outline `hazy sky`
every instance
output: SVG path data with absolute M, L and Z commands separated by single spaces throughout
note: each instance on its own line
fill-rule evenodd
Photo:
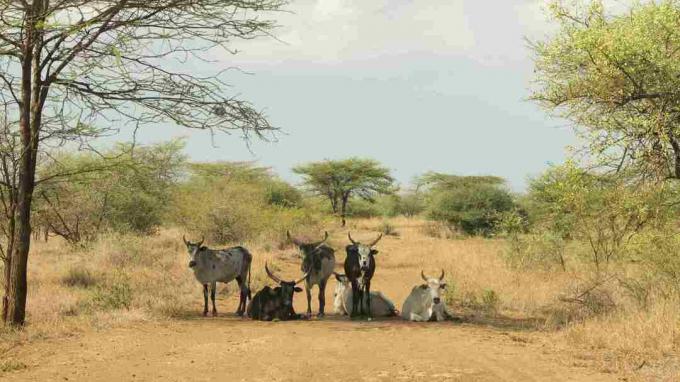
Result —
M 239 55 L 219 54 L 214 57 L 222 67 L 238 66 L 252 74 L 231 73 L 228 78 L 235 92 L 265 111 L 273 124 L 284 129 L 275 143 L 254 142 L 250 151 L 237 136 L 216 136 L 214 148 L 209 133 L 167 127 L 142 130 L 138 137 L 144 142 L 158 141 L 173 136 L 187 136 L 187 152 L 193 160 L 256 160 L 263 165 L 270 166 L 284 178 L 296 181 L 289 168 L 303 162 L 358 156 L 377 159 L 389 167 L 400 182 L 406 183 L 417 175 L 430 170 L 464 175 L 491 174 L 505 177 L 513 189 L 522 190 L 527 177 L 541 172 L 549 163 L 564 160 L 565 147 L 575 141 L 571 128 L 562 121 L 551 119 L 534 104 L 526 100 L 533 69 L 531 57 L 524 38 L 542 38 L 549 30 L 542 12 L 544 1 L 533 0 L 295 0 L 287 9 L 293 12 L 276 15 L 281 26 L 275 33 L 283 42 L 270 39 L 238 43 Z

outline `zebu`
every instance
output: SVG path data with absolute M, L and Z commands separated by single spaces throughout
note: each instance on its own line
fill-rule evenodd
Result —
M 293 306 L 293 299 L 294 293 L 302 292 L 302 288 L 295 286 L 306 278 L 307 274 L 298 280 L 294 281 L 284 281 L 272 273 L 269 269 L 267 264 L 265 264 L 265 270 L 268 276 L 280 286 L 273 288 L 266 286 L 255 295 L 248 306 L 247 313 L 248 317 L 254 320 L 269 321 L 276 319 L 284 321 L 289 320 L 296 320 L 301 318 L 301 315 L 295 313 Z
M 377 239 L 367 245 L 357 242 L 352 238 L 351 233 L 348 233 L 348 238 L 352 244 L 346 247 L 347 256 L 344 265 L 345 274 L 348 278 L 351 284 L 352 290 L 352 301 L 353 305 L 350 317 L 354 317 L 358 314 L 368 314 L 368 320 L 372 320 L 371 297 L 370 291 L 371 285 L 371 281 L 375 271 L 376 265 L 374 257 L 379 252 L 373 248 L 381 239 L 383 235 L 381 233 Z M 364 299 L 366 299 L 366 304 L 363 303 Z
M 212 302 L 212 315 L 217 316 L 215 301 L 217 282 L 228 283 L 236 279 L 239 286 L 240 294 L 239 306 L 236 312 L 237 316 L 243 316 L 246 309 L 247 301 L 250 297 L 250 275 L 252 260 L 252 256 L 246 248 L 240 246 L 215 250 L 203 246 L 204 239 L 197 243 L 189 242 L 183 235 L 183 239 L 190 257 L 188 266 L 192 269 L 197 280 L 203 285 L 204 301 L 204 316 L 208 315 L 208 293 L 209 289 Z
M 303 259 L 301 270 L 308 275 L 305 280 L 305 288 L 307 300 L 307 316 L 311 317 L 312 312 L 311 307 L 311 291 L 314 285 L 318 285 L 319 289 L 319 293 L 318 297 L 319 303 L 319 310 L 318 317 L 323 317 L 325 309 L 325 291 L 328 280 L 333 273 L 335 265 L 335 260 L 334 249 L 325 244 L 329 236 L 328 232 L 325 232 L 324 240 L 317 242 L 307 243 L 291 236 L 290 232 L 287 232 L 288 239 L 298 247 Z
M 443 270 L 439 278 L 428 278 L 421 270 L 421 277 L 427 284 L 415 286 L 405 301 L 402 310 L 402 317 L 406 320 L 423 322 L 428 321 L 441 321 L 455 319 L 447 312 L 445 304 L 441 297 L 441 293 L 446 287 L 444 280 L 445 274 Z

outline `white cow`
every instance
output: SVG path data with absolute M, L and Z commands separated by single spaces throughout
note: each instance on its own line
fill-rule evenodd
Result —
M 426 284 L 415 286 L 405 301 L 402 310 L 402 318 L 406 320 L 422 322 L 431 321 L 442 321 L 452 319 L 452 316 L 447 312 L 445 304 L 441 296 L 441 292 L 446 288 L 446 283 L 444 283 L 444 272 L 443 269 L 440 278 L 429 278 L 425 276 L 424 272 L 421 272 L 421 276 Z
M 353 301 L 351 284 L 348 278 L 344 275 L 334 273 L 337 281 L 334 297 L 334 310 L 336 314 L 346 315 L 350 315 L 352 308 L 352 301 Z M 398 313 L 393 302 L 383 295 L 381 292 L 371 291 L 371 312 L 373 317 L 393 317 L 398 315 Z M 368 302 L 366 299 L 363 300 L 365 312 L 368 310 Z

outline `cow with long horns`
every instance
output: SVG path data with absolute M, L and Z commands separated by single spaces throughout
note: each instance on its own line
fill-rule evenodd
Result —
M 375 272 L 376 264 L 374 256 L 378 254 L 378 250 L 374 249 L 375 245 L 381 240 L 383 235 L 381 234 L 374 241 L 367 245 L 361 243 L 354 240 L 348 231 L 348 237 L 351 243 L 346 248 L 347 256 L 344 265 L 345 274 L 349 280 L 352 287 L 352 303 L 351 318 L 360 315 L 367 315 L 369 320 L 372 320 L 371 305 L 371 296 L 370 291 L 372 278 Z
M 442 291 L 446 289 L 446 284 L 444 281 L 445 273 L 443 269 L 439 278 L 428 278 L 421 270 L 421 277 L 425 282 L 425 284 L 415 286 L 405 301 L 402 308 L 402 318 L 406 320 L 422 322 L 431 321 L 441 321 L 455 319 L 447 312 L 444 300 L 441 298 Z
M 299 280 L 291 281 L 283 281 L 270 270 L 265 263 L 265 270 L 269 278 L 270 278 L 279 285 L 274 288 L 266 286 L 256 294 L 248 306 L 247 311 L 247 316 L 254 320 L 269 321 L 276 319 L 283 321 L 300 319 L 301 315 L 295 313 L 293 305 L 293 294 L 302 292 L 301 288 L 296 286 L 308 277 L 307 272 Z
M 193 270 L 195 278 L 203 285 L 204 301 L 204 316 L 208 315 L 208 296 L 209 290 L 212 303 L 212 315 L 217 317 L 217 311 L 215 301 L 217 282 L 226 283 L 236 280 L 239 286 L 240 292 L 239 306 L 236 312 L 237 316 L 243 316 L 250 294 L 250 275 L 252 256 L 246 248 L 240 246 L 215 250 L 203 246 L 204 238 L 199 242 L 193 244 L 183 236 L 183 240 L 189 255 L 189 261 L 188 266 Z
M 316 242 L 306 242 L 294 237 L 287 230 L 287 236 L 289 240 L 297 246 L 303 258 L 301 270 L 308 275 L 305 281 L 305 288 L 307 300 L 307 316 L 311 317 L 312 312 L 311 305 L 311 291 L 314 285 L 318 285 L 319 292 L 318 296 L 319 306 L 319 312 L 317 316 L 320 318 L 324 316 L 325 302 L 325 292 L 328 280 L 333 273 L 335 265 L 335 260 L 334 249 L 326 245 L 329 235 L 326 231 L 323 240 Z

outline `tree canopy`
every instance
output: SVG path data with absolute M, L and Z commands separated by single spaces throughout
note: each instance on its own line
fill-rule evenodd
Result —
M 352 196 L 372 202 L 377 194 L 388 194 L 394 192 L 393 185 L 394 181 L 389 170 L 376 161 L 370 159 L 350 158 L 343 160 L 329 160 L 301 165 L 294 168 L 294 172 L 303 176 L 305 185 L 313 192 L 329 200 L 333 213 L 340 214 L 344 226 L 346 220 L 347 206 Z
M 557 115 L 573 121 L 578 132 L 585 136 L 588 159 L 595 160 L 598 167 L 618 172 L 626 170 L 645 178 L 680 178 L 680 64 L 680 2 L 675 0 L 637 2 L 625 13 L 609 13 L 601 0 L 595 0 L 586 7 L 564 7 L 561 2 L 553 2 L 551 11 L 560 28 L 554 36 L 545 41 L 534 43 L 536 79 L 532 98 Z

